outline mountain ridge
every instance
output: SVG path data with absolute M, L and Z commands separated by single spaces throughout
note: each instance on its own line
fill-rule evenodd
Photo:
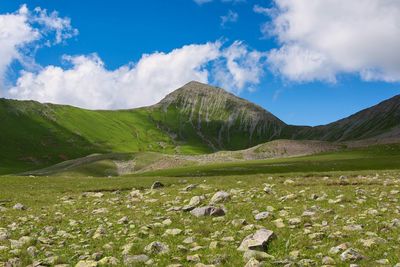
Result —
M 0 140 L 0 173 L 6 173 L 41 168 L 66 160 L 86 156 L 93 153 L 131 152 L 150 151 L 172 154 L 201 154 L 224 150 L 239 150 L 249 148 L 259 144 L 278 139 L 307 140 L 317 140 L 334 142 L 372 140 L 389 138 L 396 143 L 400 136 L 400 95 L 384 101 L 374 106 L 356 113 L 351 116 L 329 124 L 316 127 L 288 125 L 265 109 L 246 100 L 238 97 L 222 89 L 196 82 L 190 82 L 166 96 L 163 100 L 153 106 L 121 110 L 88 110 L 66 105 L 59 105 L 48 103 L 42 104 L 35 101 L 24 101 L 0 99 L 0 119 L 1 123 Z

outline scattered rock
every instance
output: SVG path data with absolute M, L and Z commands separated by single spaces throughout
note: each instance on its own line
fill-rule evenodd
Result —
M 197 217 L 206 216 L 214 216 L 216 217 L 225 215 L 225 211 L 222 209 L 217 207 L 209 206 L 203 206 L 205 207 L 200 207 L 193 209 L 190 213 L 193 215 Z
M 246 261 L 248 261 L 253 258 L 259 261 L 274 260 L 275 258 L 274 256 L 270 255 L 267 253 L 262 251 L 252 250 L 248 250 L 244 252 L 243 259 Z
M 218 192 L 214 194 L 210 201 L 210 204 L 214 204 L 227 201 L 230 199 L 230 194 L 228 192 L 222 191 L 218 191 Z
M 164 254 L 169 252 L 169 247 L 168 245 L 161 242 L 155 241 L 151 243 L 144 248 L 144 251 L 150 254 Z
M 270 215 L 270 213 L 266 211 L 264 212 L 262 212 L 255 215 L 255 220 L 262 220 L 268 218 Z
M 127 255 L 125 256 L 123 261 L 125 265 L 130 266 L 132 265 L 135 266 L 135 264 L 143 263 L 147 262 L 150 258 L 146 255 L 144 254 L 140 254 L 142 255 Z
M 78 262 L 75 266 L 76 267 L 97 267 L 98 265 L 99 264 L 95 261 L 91 260 L 82 260 Z
M 364 258 L 364 256 L 356 250 L 351 248 L 349 248 L 340 255 L 341 260 L 344 261 L 352 261 L 352 262 L 360 260 Z
M 158 189 L 164 187 L 164 184 L 159 181 L 157 181 L 153 183 L 151 187 L 152 191 L 154 189 Z
M 253 234 L 248 235 L 248 236 L 243 240 L 238 249 L 240 251 L 253 250 L 266 251 L 267 249 L 268 243 L 275 238 L 276 238 L 276 236 L 273 231 L 263 228 L 259 230 L 258 230 Z
M 24 204 L 18 203 L 14 205 L 13 208 L 15 210 L 26 210 L 27 209 L 26 206 L 22 205 Z
M 98 265 L 101 266 L 118 266 L 120 263 L 118 259 L 114 257 L 110 256 L 106 256 L 108 257 L 103 257 L 102 259 L 98 261 Z
M 201 202 L 206 198 L 203 196 L 193 196 L 189 202 L 188 205 L 185 206 L 181 209 L 184 211 L 190 211 L 192 210 L 201 204 Z

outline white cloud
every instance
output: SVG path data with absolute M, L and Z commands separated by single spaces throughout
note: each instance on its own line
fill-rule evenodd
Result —
M 229 10 L 227 14 L 223 16 L 221 16 L 221 27 L 225 27 L 227 23 L 230 23 L 237 22 L 239 16 L 238 13 L 234 12 L 231 10 Z
M 244 88 L 250 85 L 258 84 L 263 74 L 264 65 L 267 54 L 264 52 L 260 52 L 255 50 L 251 51 L 241 42 L 237 41 L 222 52 L 222 59 L 215 65 L 214 70 L 215 81 L 224 88 L 231 88 L 231 90 L 239 93 Z
M 45 37 L 50 38 L 51 34 L 55 33 L 55 43 L 58 43 L 67 38 L 71 37 L 78 33 L 71 26 L 68 18 L 59 18 L 57 13 L 53 12 L 49 16 L 45 10 L 36 9 L 32 12 L 28 9 L 26 5 L 22 5 L 19 10 L 13 13 L 4 14 L 0 15 L 0 96 L 2 93 L 2 89 L 4 85 L 8 68 L 13 61 L 17 60 L 23 65 L 35 65 L 34 61 L 31 56 L 32 51 L 33 51 L 40 46 L 39 41 Z
M 305 81 L 320 80 L 335 81 L 338 74 L 347 73 L 359 74 L 363 80 L 381 80 L 391 82 L 400 81 L 400 1 L 390 0 L 288 0 L 275 0 L 275 8 L 271 9 L 255 6 L 253 11 L 272 16 L 272 22 L 261 27 L 266 36 L 275 36 L 280 44 L 280 48 L 271 50 L 269 57 L 269 62 L 274 70 L 289 79 L 297 81 Z
M 257 84 L 263 68 L 259 66 L 262 59 L 262 53 L 250 50 L 239 41 L 224 49 L 219 42 L 198 45 L 188 45 L 167 53 L 158 52 L 145 55 L 137 62 L 122 66 L 115 70 L 107 70 L 100 58 L 96 55 L 84 56 L 66 56 L 65 60 L 69 67 L 48 66 L 39 72 L 22 72 L 15 86 L 8 91 L 9 97 L 19 99 L 32 99 L 44 102 L 50 102 L 64 104 L 68 104 L 91 109 L 103 109 L 132 108 L 156 103 L 167 94 L 187 82 L 194 80 L 207 83 L 211 81 L 237 92 L 249 85 Z
M 62 42 L 67 39 L 74 37 L 78 34 L 78 30 L 72 27 L 70 18 L 67 17 L 61 18 L 56 10 L 48 14 L 46 9 L 43 9 L 39 7 L 34 8 L 35 15 L 30 17 L 31 23 L 37 23 L 44 26 L 44 28 L 41 32 L 43 34 L 47 34 L 55 31 L 55 37 L 54 44 L 58 44 Z

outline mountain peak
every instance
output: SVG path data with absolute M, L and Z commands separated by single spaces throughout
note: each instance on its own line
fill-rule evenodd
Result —
M 192 81 L 169 94 L 154 107 L 161 109 L 165 117 L 179 118 L 180 126 L 178 130 L 185 128 L 190 128 L 206 143 L 215 150 L 223 148 L 229 148 L 236 149 L 259 143 L 263 140 L 271 140 L 281 135 L 281 132 L 285 125 L 282 121 L 261 107 L 237 96 L 221 88 L 212 86 L 198 82 Z M 242 141 L 238 142 L 243 136 L 247 136 Z M 174 125 L 168 125 L 171 129 Z

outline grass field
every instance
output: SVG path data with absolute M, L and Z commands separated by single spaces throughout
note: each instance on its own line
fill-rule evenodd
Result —
M 112 160 L 129 160 L 136 156 L 140 167 L 145 167 L 161 155 L 156 153 L 94 155 L 86 159 L 88 163 L 54 176 L 37 177 L 33 176 L 0 176 L 0 266 L 26 266 L 30 265 L 65 266 L 167 266 L 171 264 L 178 266 L 193 266 L 200 263 L 217 266 L 282 266 L 348 266 L 353 262 L 363 266 L 393 266 L 399 262 L 400 238 L 399 202 L 400 194 L 400 145 L 380 145 L 372 147 L 320 154 L 302 157 L 212 164 L 160 170 L 117 177 L 92 177 L 113 169 Z M 225 211 L 225 215 L 218 217 L 209 216 L 197 217 L 181 209 L 195 197 L 198 201 L 194 205 L 200 207 L 209 205 L 214 194 L 220 191 L 228 192 L 229 197 L 213 204 Z M 237 250 L 243 239 L 261 228 L 272 230 L 276 236 L 259 252 L 245 252 Z M 162 253 L 145 249 L 154 241 L 161 242 L 166 251 Z M 150 189 L 154 181 L 161 181 L 165 186 L 158 189 Z M 262 212 L 268 212 L 266 218 L 258 220 L 254 216 Z M 21 203 L 24 209 L 13 209 L 17 203 Z M 59 170 L 59 164 L 49 169 Z M 188 185 L 197 185 L 187 190 Z
M 35 261 L 51 265 L 64 263 L 71 267 L 81 261 L 110 267 L 112 260 L 118 265 L 143 266 L 143 262 L 129 263 L 133 255 L 148 254 L 147 263 L 153 266 L 166 266 L 172 263 L 178 263 L 184 266 L 193 266 L 198 259 L 201 263 L 225 266 L 243 266 L 248 261 L 237 248 L 244 237 L 262 227 L 275 231 L 277 238 L 271 241 L 266 251 L 270 256 L 263 254 L 256 256 L 263 259 L 267 267 L 293 262 L 303 266 L 320 266 L 324 262 L 334 262 L 334 266 L 349 266 L 349 262 L 341 260 L 340 255 L 343 251 L 332 253 L 331 248 L 346 243 L 348 247 L 354 248 L 366 258 L 356 262 L 362 266 L 381 266 L 375 261 L 384 259 L 392 266 L 400 261 L 398 252 L 400 248 L 398 241 L 400 230 L 398 219 L 399 210 L 396 204 L 399 198 L 399 171 L 358 171 L 354 172 L 334 172 L 315 174 L 288 173 L 284 175 L 242 175 L 201 177 L 127 177 L 113 178 L 55 177 L 0 177 L 0 202 L 4 208 L 0 213 L 0 235 L 6 232 L 7 238 L 0 239 L 0 262 L 19 261 L 25 266 Z M 206 205 L 215 192 L 223 189 L 230 194 L 230 199 L 217 205 L 227 210 L 224 217 L 196 217 L 179 209 L 194 196 L 205 196 L 201 205 Z M 153 241 L 159 241 L 169 245 L 169 252 L 161 255 L 145 253 L 144 248 Z M 254 214 L 269 210 L 270 216 L 263 220 L 255 220 Z M 156 180 L 161 180 L 165 187 L 151 191 L 150 186 Z M 28 209 L 24 210 L 11 209 L 17 203 L 21 203 Z M 190 184 L 197 184 L 196 188 L 190 191 L 182 190 Z M 168 229 L 180 229 L 173 236 Z M 262 189 L 266 186 L 272 191 L 268 194 Z M 348 178 L 338 177 L 345 174 Z
M 388 170 L 400 168 L 400 145 L 395 144 L 389 145 L 381 145 L 365 148 L 354 149 L 335 152 L 324 153 L 308 156 L 249 161 L 233 162 L 218 163 L 201 166 L 195 166 L 154 171 L 137 175 L 154 176 L 173 176 L 177 177 L 196 176 L 219 176 L 240 175 L 270 173 L 286 173 L 290 172 L 305 173 L 339 171 L 374 170 Z

